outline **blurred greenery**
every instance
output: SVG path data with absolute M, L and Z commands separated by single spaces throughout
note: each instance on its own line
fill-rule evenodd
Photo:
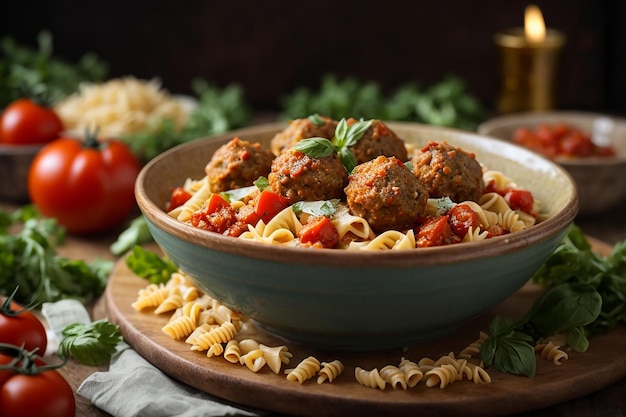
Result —
M 50 104 L 59 100 L 76 91 L 80 83 L 84 81 L 102 81 L 106 76 L 109 70 L 108 64 L 100 59 L 94 53 L 86 53 L 75 63 L 71 63 L 54 56 L 52 35 L 46 31 L 41 31 L 37 37 L 38 49 L 34 49 L 17 43 L 12 37 L 8 36 L 0 39 L 0 108 L 6 107 L 10 102 L 25 96 Z
M 448 76 L 438 83 L 423 89 L 416 83 L 407 83 L 402 85 L 389 95 L 385 95 L 378 84 L 372 81 L 363 82 L 351 77 L 340 80 L 332 74 L 327 74 L 322 79 L 320 88 L 315 91 L 309 88 L 300 88 L 281 98 L 281 118 L 286 120 L 304 117 L 317 113 L 336 119 L 348 117 L 371 119 L 406 121 L 470 130 L 474 130 L 479 123 L 483 121 L 487 113 L 485 108 L 468 90 L 466 85 L 460 77 L 453 75 Z

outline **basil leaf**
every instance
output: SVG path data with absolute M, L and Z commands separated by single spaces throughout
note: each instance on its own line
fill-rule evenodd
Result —
M 316 216 L 331 216 L 336 212 L 339 199 L 331 199 L 333 200 L 311 201 L 300 201 L 295 203 L 292 207 L 296 214 L 303 213 L 307 213 Z
M 312 138 L 306 138 L 299 141 L 295 144 L 292 148 L 299 151 L 312 158 L 320 158 L 327 157 L 333 154 L 335 150 L 332 143 L 327 139 L 318 137 Z
M 360 121 L 356 122 L 349 127 L 346 136 L 344 144 L 345 147 L 349 147 L 354 145 L 361 139 L 364 134 L 370 127 L 373 121 L 371 120 L 365 121 L 361 119 Z
M 243 200 L 247 196 L 259 188 L 254 185 L 252 186 L 244 187 L 226 191 L 220 193 L 221 196 L 228 202 Z
M 335 130 L 335 134 L 332 141 L 334 145 L 338 148 L 345 147 L 345 141 L 347 137 L 348 127 L 346 119 L 342 118 L 339 122 Z
M 574 328 L 584 326 L 594 321 L 599 315 L 602 305 L 602 298 L 593 288 L 587 285 L 580 285 L 562 284 L 549 290 L 537 299 L 527 314 L 528 322 L 539 336 L 551 335 Z
M 324 125 L 325 122 L 320 115 L 316 113 L 316 114 L 309 115 L 308 118 L 313 124 L 317 126 L 321 126 Z
M 267 178 L 262 176 L 256 180 L 255 179 L 254 184 L 261 192 L 269 187 L 269 182 Z
M 339 157 L 342 162 L 348 173 L 351 173 L 357 164 L 356 158 L 353 152 L 349 148 L 343 147 L 338 152 Z
M 589 345 L 589 341 L 586 335 L 586 333 L 583 327 L 578 327 L 568 330 L 568 335 L 567 342 L 568 346 L 572 348 L 575 352 L 584 352 L 588 349 Z

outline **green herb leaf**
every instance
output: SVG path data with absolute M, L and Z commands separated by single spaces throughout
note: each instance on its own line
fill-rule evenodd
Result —
M 84 365 L 93 366 L 97 366 L 105 364 L 110 361 L 111 356 L 115 353 L 116 347 L 122 340 L 122 335 L 119 326 L 112 324 L 107 319 L 103 319 L 87 324 L 76 323 L 68 325 L 62 332 L 63 337 L 58 348 L 58 352 L 61 357 L 72 357 Z
M 55 219 L 41 218 L 33 207 L 26 206 L 8 215 L 7 212 L 0 216 L 2 223 L 0 230 L 0 294 L 8 295 L 18 286 L 15 300 L 24 304 L 52 302 L 65 298 L 73 298 L 86 302 L 101 295 L 113 267 L 113 261 L 99 259 L 90 263 L 80 260 L 72 260 L 58 255 L 55 248 L 64 241 L 65 229 L 57 224 Z
M 317 126 L 321 126 L 325 123 L 321 116 L 318 114 L 313 114 L 309 116 L 308 117 L 308 118 L 313 124 Z
M 155 253 L 147 250 L 139 246 L 134 246 L 132 251 L 125 259 L 126 264 L 132 272 L 138 276 L 147 280 L 151 283 L 158 284 L 165 283 L 171 278 L 171 274 L 178 271 L 178 267 L 172 262 L 159 256 Z
M 301 152 L 306 155 L 312 158 L 323 158 L 332 155 L 335 151 L 333 144 L 328 139 L 324 138 L 316 137 L 311 138 L 306 138 L 299 141 L 295 144 L 292 148 Z
M 317 201 L 300 201 L 295 203 L 292 207 L 295 213 L 299 214 L 304 212 L 316 216 L 331 216 L 336 212 L 339 201 L 338 199 L 331 199 L 333 200 Z
M 269 187 L 269 182 L 267 178 L 262 176 L 256 180 L 255 179 L 254 184 L 261 192 Z
M 343 147 L 338 151 L 338 155 L 348 173 L 350 173 L 353 171 L 357 164 L 356 158 L 353 152 L 349 148 Z
M 139 216 L 133 220 L 127 228 L 120 234 L 115 242 L 110 245 L 110 250 L 113 255 L 119 256 L 125 253 L 131 249 L 136 245 L 139 245 L 150 242 L 153 240 L 152 236 L 149 230 L 144 216 Z
M 222 192 L 219 193 L 226 201 L 230 203 L 230 202 L 242 200 L 249 195 L 255 191 L 259 189 L 254 184 L 253 186 L 243 187 Z

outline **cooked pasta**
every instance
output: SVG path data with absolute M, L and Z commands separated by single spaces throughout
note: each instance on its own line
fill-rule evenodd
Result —
M 400 250 L 415 249 L 416 245 L 414 231 L 411 229 L 404 233 L 393 230 L 386 231 L 376 236 L 373 240 L 360 242 L 352 241 L 348 247 L 349 250 L 355 249 L 362 250 Z

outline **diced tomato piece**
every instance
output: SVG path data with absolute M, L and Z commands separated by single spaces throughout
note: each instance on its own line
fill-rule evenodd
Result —
M 193 226 L 206 230 L 218 233 L 225 233 L 231 225 L 233 225 L 237 220 L 235 212 L 229 203 L 222 197 L 218 194 L 213 193 L 211 196 L 205 206 L 196 212 L 192 213 L 190 221 Z
M 255 210 L 260 219 L 267 223 L 278 213 L 290 205 L 290 201 L 285 197 L 279 194 L 269 190 L 263 190 L 261 193 L 257 202 Z
M 255 226 L 258 222 L 260 218 L 256 211 L 256 205 L 250 204 L 242 207 L 237 211 L 237 217 L 238 221 L 243 223 L 248 224 Z
M 488 233 L 487 238 L 492 238 L 496 236 L 504 235 L 510 233 L 507 229 L 501 226 L 496 224 L 488 227 L 487 230 Z
M 454 234 L 462 238 L 467 234 L 470 227 L 475 229 L 481 225 L 478 215 L 466 204 L 457 204 L 447 212 L 449 219 L 449 223 Z
M 533 214 L 533 210 L 534 199 L 532 194 L 530 191 L 519 189 L 510 189 L 504 194 L 504 198 L 512 209 L 517 210 L 518 209 L 529 214 Z
M 456 243 L 460 240 L 459 237 L 454 234 L 448 222 L 449 217 L 446 215 L 435 217 L 430 219 L 420 227 L 417 237 L 416 247 L 426 247 L 439 246 Z
M 177 187 L 172 190 L 170 201 L 167 207 L 166 211 L 168 212 L 182 205 L 190 199 L 192 195 L 182 187 Z
M 323 248 L 332 248 L 336 246 L 339 241 L 339 234 L 336 228 L 328 218 L 324 216 L 320 216 L 312 219 L 298 232 L 299 241 L 305 244 L 315 245 L 316 243 L 320 243 Z

